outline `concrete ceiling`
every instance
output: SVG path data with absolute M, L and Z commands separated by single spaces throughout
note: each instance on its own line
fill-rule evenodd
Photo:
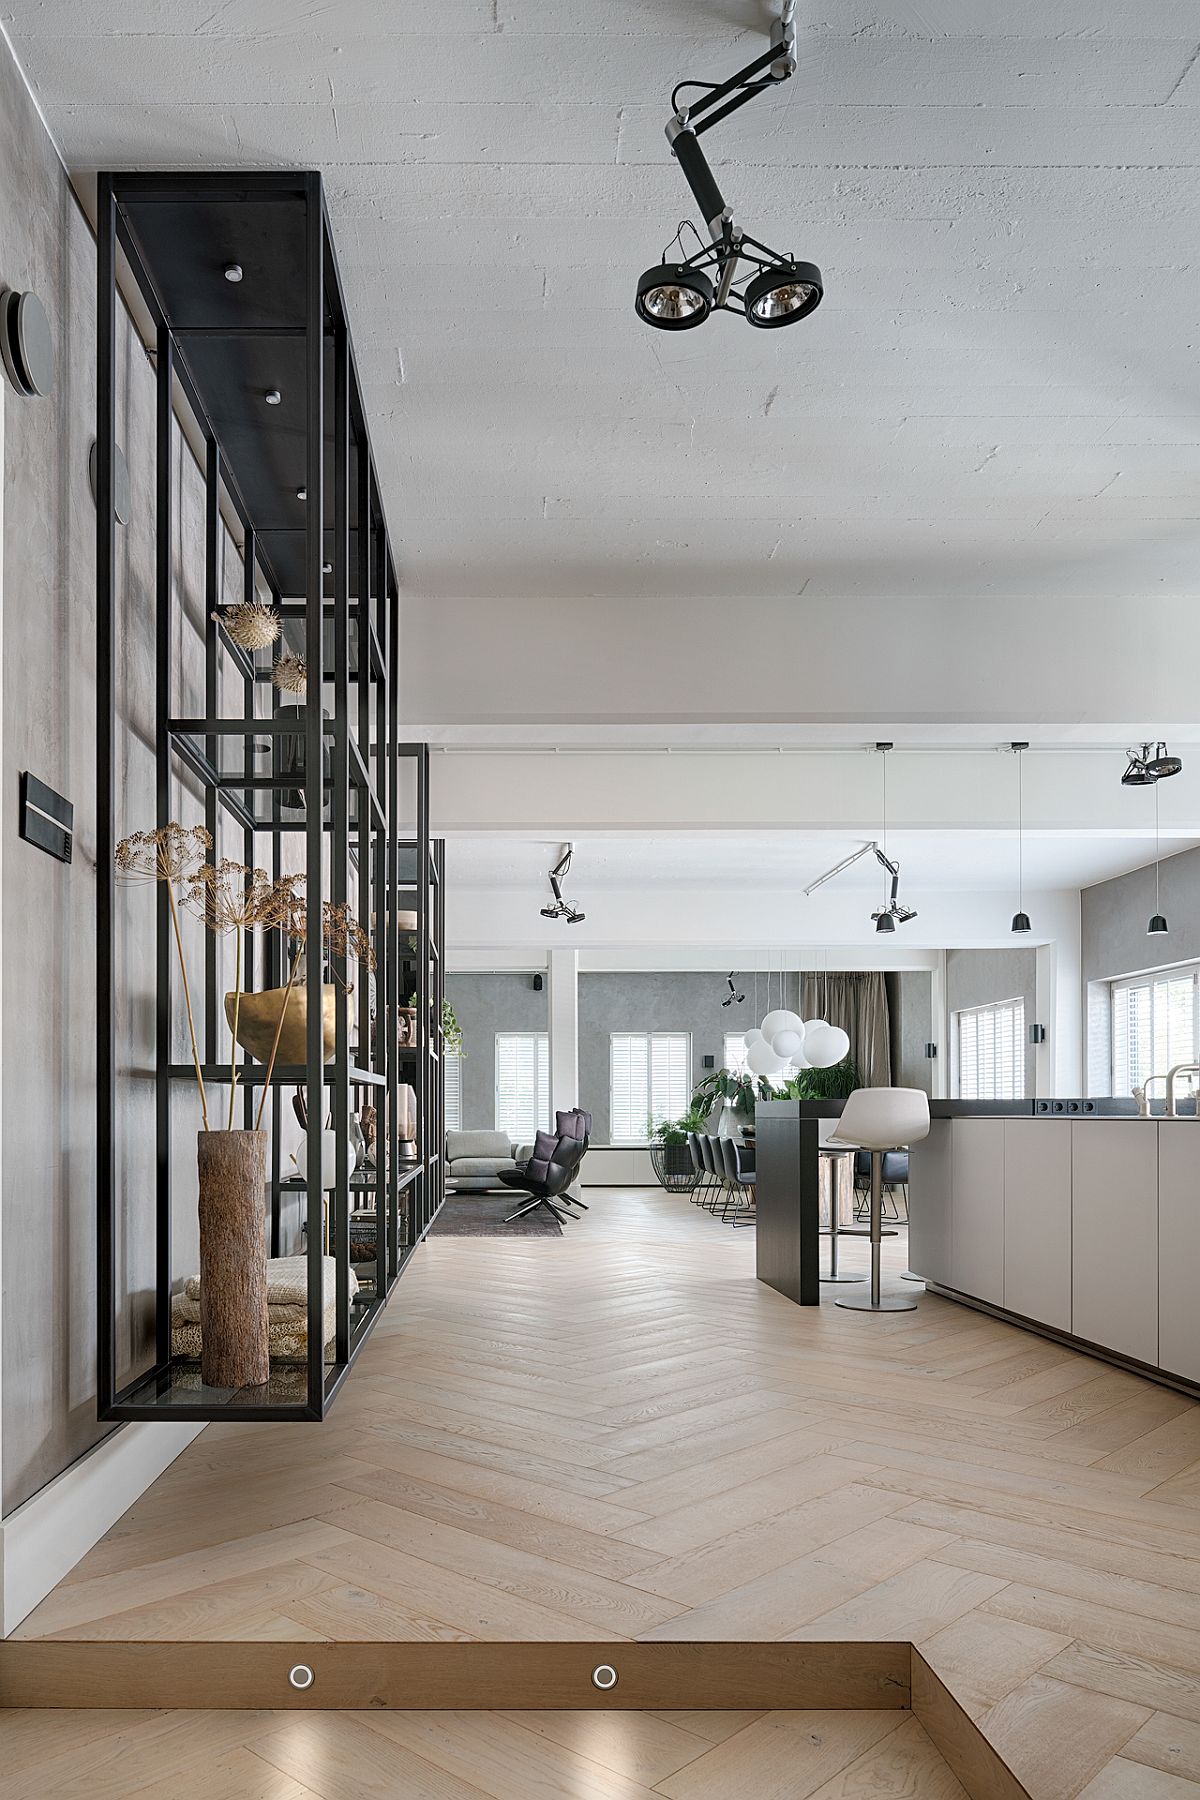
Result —
M 674 338 L 639 325 L 632 311 L 633 284 L 693 208 L 662 136 L 671 86 L 682 77 L 721 78 L 758 51 L 773 10 L 758 0 L 240 0 L 1 0 L 0 17 L 71 167 L 301 164 L 323 168 L 405 591 L 415 600 L 642 599 L 941 596 L 992 608 L 1011 595 L 1053 604 L 1099 597 L 1152 605 L 1192 594 L 1200 561 L 1200 291 L 1194 267 L 1200 208 L 1200 25 L 1193 0 L 832 0 L 799 0 L 800 73 L 706 139 L 737 215 L 753 233 L 824 266 L 828 297 L 813 318 L 784 333 L 757 333 L 730 316 Z

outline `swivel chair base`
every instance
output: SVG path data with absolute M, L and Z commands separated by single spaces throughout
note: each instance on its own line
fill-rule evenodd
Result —
M 868 1294 L 838 1299 L 836 1305 L 843 1308 L 871 1312 L 901 1312 L 917 1310 L 917 1302 L 902 1296 L 885 1295 L 873 1300 Z

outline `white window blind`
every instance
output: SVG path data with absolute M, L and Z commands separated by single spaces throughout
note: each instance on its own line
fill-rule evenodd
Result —
M 1114 1096 L 1126 1097 L 1152 1075 L 1164 1075 L 1175 1063 L 1197 1061 L 1197 1048 L 1200 1043 L 1200 966 L 1191 965 L 1137 978 L 1114 981 L 1111 985 L 1112 1077 L 1111 1090 Z
M 966 1099 L 1009 1099 L 1023 1097 L 1025 1089 L 1025 1030 L 1023 997 L 986 1006 L 961 1010 L 955 1014 L 955 1035 L 958 1097 Z
M 680 1116 L 687 1109 L 691 1095 L 690 1035 L 685 1032 L 659 1032 L 651 1033 L 613 1033 L 610 1039 L 610 1138 L 613 1143 L 644 1143 L 653 1124 Z
M 462 1058 L 458 1050 L 447 1050 L 444 1055 L 444 1097 L 446 1130 L 462 1130 Z
M 548 1033 L 498 1033 L 496 1037 L 495 1081 L 495 1129 L 506 1133 L 514 1143 L 532 1143 L 538 1129 L 549 1129 L 550 1117 L 549 1046 Z

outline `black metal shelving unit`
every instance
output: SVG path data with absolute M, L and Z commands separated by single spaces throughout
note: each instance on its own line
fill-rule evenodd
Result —
M 98 1410 L 100 1419 L 315 1420 L 323 1417 L 444 1198 L 442 1053 L 443 846 L 430 838 L 428 746 L 400 738 L 398 586 L 319 174 L 285 172 L 256 174 L 100 174 L 98 184 L 97 584 Z M 172 819 L 172 796 L 181 782 L 191 822 L 208 826 L 217 857 L 230 855 L 280 876 L 287 836 L 301 836 L 310 918 L 326 900 L 351 903 L 376 952 L 374 981 L 336 964 L 336 1051 L 324 1062 L 321 955 L 306 961 L 307 1062 L 273 1070 L 271 1082 L 270 1255 L 307 1247 L 307 1362 L 274 1364 L 266 1388 L 215 1390 L 203 1387 L 198 1364 L 171 1354 L 173 1172 L 193 1150 L 172 1140 L 172 1086 L 195 1078 L 192 1063 L 172 1059 L 172 1020 L 178 997 L 166 893 L 159 886 L 156 928 L 156 1179 L 151 1220 L 118 1185 L 115 941 L 126 897 L 117 890 L 116 545 L 113 508 L 116 431 L 118 281 L 121 257 L 154 323 L 156 382 L 156 827 Z M 174 566 L 176 411 L 181 402 L 204 441 L 204 716 L 176 716 L 177 650 L 183 632 Z M 222 539 L 228 516 L 240 524 L 244 596 L 268 592 L 309 672 L 305 710 L 279 707 L 269 652 L 245 653 L 222 630 Z M 117 1381 L 118 1237 L 152 1224 L 156 1240 L 154 1364 L 120 1386 Z M 207 933 L 198 1023 L 205 1085 L 225 1084 L 216 943 Z M 304 1171 L 288 1178 L 279 1165 L 286 1088 L 305 1091 L 309 1121 Z M 376 1170 L 350 1173 L 348 1131 L 352 1099 L 377 1105 Z M 272 933 L 247 973 L 246 989 L 281 985 L 286 947 Z M 416 1090 L 417 1159 L 401 1162 L 398 1135 L 400 1084 Z M 247 1056 L 241 1065 L 242 1123 L 251 1126 L 266 1069 Z M 336 1264 L 336 1325 L 330 1354 L 323 1339 L 325 1244 Z M 321 1129 L 327 1114 L 337 1135 L 336 1185 L 323 1195 Z M 360 1243 L 373 1235 L 374 1259 L 353 1264 L 360 1290 L 350 1293 L 352 1214 Z M 400 1010 L 416 994 L 415 1043 L 400 1045 Z M 221 705 L 231 674 L 242 705 L 233 715 Z M 400 929 L 401 912 L 416 913 L 416 932 Z

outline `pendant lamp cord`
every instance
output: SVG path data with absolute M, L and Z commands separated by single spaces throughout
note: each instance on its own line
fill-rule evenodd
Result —
M 1161 913 L 1160 890 L 1160 867 L 1161 863 L 1160 846 L 1160 826 L 1158 782 L 1154 786 L 1155 816 L 1156 881 L 1155 914 Z
M 1017 750 L 1018 770 L 1018 802 L 1019 820 L 1018 843 L 1019 867 L 1019 911 L 1024 912 L 1023 899 L 1023 751 Z

